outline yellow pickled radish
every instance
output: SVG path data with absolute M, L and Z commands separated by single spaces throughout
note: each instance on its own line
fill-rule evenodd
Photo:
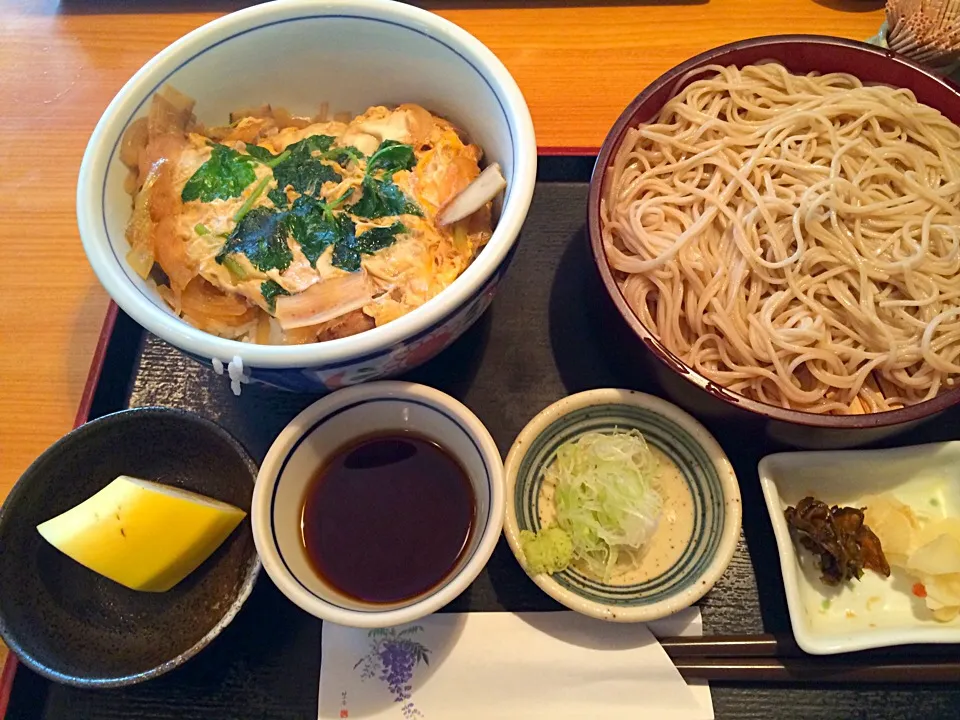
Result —
M 134 590 L 160 592 L 170 589 L 192 572 L 220 546 L 246 516 L 245 512 L 231 505 L 188 491 L 133 477 L 120 476 L 94 495 L 64 513 L 37 526 L 38 532 L 57 549 L 88 568 Z
M 865 507 L 865 522 L 881 540 L 883 550 L 890 563 L 902 567 L 906 565 L 906 560 L 915 547 L 917 535 L 920 529 L 919 523 L 911 508 L 890 495 L 883 495 L 874 497 L 866 497 L 860 504 Z

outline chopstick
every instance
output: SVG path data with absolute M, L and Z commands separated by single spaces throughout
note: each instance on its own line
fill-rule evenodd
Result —
M 956 645 L 922 645 L 888 649 L 878 649 L 833 656 L 811 656 L 801 650 L 792 637 L 770 635 L 671 637 L 661 639 L 661 645 L 684 678 L 734 682 L 867 683 L 931 683 L 960 682 L 960 664 Z
M 792 636 L 759 634 L 755 635 L 726 635 L 694 637 L 665 637 L 660 640 L 661 645 L 672 659 L 697 658 L 767 658 L 771 657 L 811 659 L 818 658 L 843 658 L 852 663 L 863 664 L 868 661 L 902 662 L 919 658 L 947 658 L 954 660 L 960 658 L 960 648 L 955 644 L 922 644 L 873 649 L 834 656 L 811 656 L 798 647 Z
M 907 663 L 883 665 L 873 665 L 834 661 L 768 658 L 703 658 L 678 660 L 675 664 L 682 677 L 688 680 L 693 679 L 713 681 L 744 682 L 829 683 L 960 683 L 960 662 Z
M 675 637 L 662 638 L 659 643 L 672 659 L 715 657 L 755 658 L 776 657 L 800 657 L 805 655 L 791 638 L 771 635 Z

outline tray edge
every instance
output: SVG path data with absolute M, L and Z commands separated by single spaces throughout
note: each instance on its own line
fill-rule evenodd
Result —
M 107 348 L 117 319 L 119 308 L 111 299 L 108 306 L 97 342 L 92 356 L 88 373 L 73 425 L 74 429 L 87 421 L 104 364 Z M 5 719 L 19 662 L 15 654 L 8 649 L 8 654 L 0 672 L 0 720 Z

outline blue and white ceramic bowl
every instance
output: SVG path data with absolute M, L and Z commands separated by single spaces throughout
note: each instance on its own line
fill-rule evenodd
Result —
M 326 390 L 402 373 L 433 357 L 466 330 L 486 310 L 509 263 L 532 197 L 536 173 L 536 142 L 529 110 L 513 78 L 491 51 L 463 29 L 428 11 L 390 0 L 278 0 L 231 13 L 186 35 L 153 58 L 121 89 L 104 113 L 89 142 L 80 170 L 77 201 L 79 229 L 88 258 L 105 289 L 123 310 L 150 331 L 206 365 L 231 364 L 233 375 L 296 390 Z M 210 335 L 175 317 L 151 285 L 139 278 L 123 259 L 129 249 L 124 234 L 133 207 L 123 183 L 128 171 L 119 159 L 120 140 L 130 123 L 147 112 L 149 98 L 167 83 L 196 100 L 199 121 L 220 125 L 232 110 L 267 103 L 311 116 L 324 101 L 332 112 L 361 112 L 373 104 L 418 103 L 454 122 L 484 149 L 486 161 L 500 163 L 508 184 L 491 241 L 452 286 L 414 311 L 390 323 L 352 337 L 301 346 L 267 346 L 242 343 Z
M 677 532 L 676 551 L 664 554 L 664 562 L 644 563 L 655 571 L 620 575 L 605 583 L 572 566 L 554 575 L 538 574 L 531 577 L 541 589 L 568 608 L 599 619 L 620 622 L 645 622 L 663 618 L 693 604 L 712 588 L 729 564 L 737 546 L 741 527 L 741 497 L 735 473 L 723 450 L 703 426 L 686 413 L 660 398 L 629 390 L 599 389 L 568 396 L 542 411 L 521 431 L 506 460 L 507 504 L 504 527 L 509 544 L 522 565 L 526 566 L 518 535 L 523 530 L 538 531 L 553 511 L 543 491 L 543 475 L 561 445 L 588 432 L 606 432 L 635 429 L 678 470 L 674 472 L 662 461 L 661 479 L 664 510 L 657 532 Z M 671 472 L 674 492 L 667 488 L 667 473 Z
M 500 452 L 486 428 L 466 406 L 440 391 L 417 384 L 401 382 L 374 382 L 347 388 L 331 394 L 308 407 L 281 432 L 262 463 L 254 491 L 251 513 L 254 539 L 264 568 L 277 586 L 293 602 L 316 617 L 347 626 L 372 628 L 393 626 L 417 620 L 443 607 L 465 590 L 485 566 L 499 539 L 503 525 L 505 494 L 503 468 Z M 469 476 L 476 500 L 475 517 L 466 552 L 444 582 L 426 594 L 395 605 L 366 604 L 343 595 L 312 570 L 301 539 L 301 517 L 307 485 L 330 455 L 354 440 L 382 432 L 393 432 L 410 430 L 439 444 L 457 459 Z

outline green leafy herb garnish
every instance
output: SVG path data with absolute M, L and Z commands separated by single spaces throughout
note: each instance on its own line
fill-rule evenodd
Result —
M 288 150 L 294 151 L 299 147 L 305 147 L 311 152 L 315 151 L 324 152 L 328 151 L 331 147 L 336 138 L 332 136 L 320 135 L 311 135 L 289 146 Z
M 290 204 L 285 190 L 275 187 L 267 193 L 268 198 L 270 199 L 277 208 L 285 208 Z
M 368 229 L 360 235 L 356 235 L 354 222 L 345 214 L 341 214 L 338 218 L 341 225 L 341 236 L 335 244 L 331 261 L 334 266 L 353 273 L 361 268 L 361 254 L 372 254 L 393 244 L 398 234 L 408 230 L 402 223 L 396 222 L 388 227 L 377 227 Z
M 353 146 L 333 147 L 336 137 L 321 135 L 313 135 L 288 146 L 287 150 L 293 152 L 306 150 L 311 153 L 316 152 L 322 153 L 318 157 L 319 159 L 336 161 L 342 165 L 350 159 L 357 161 L 364 159 L 365 155 L 359 150 Z
M 295 240 L 299 243 L 304 254 L 313 266 L 327 247 L 338 244 L 353 234 L 352 225 L 348 226 L 345 222 L 350 219 L 345 214 L 335 215 L 333 210 L 342 204 L 353 192 L 352 188 L 334 202 L 326 203 L 308 196 L 302 195 L 295 200 L 291 209 L 287 214 L 286 222 Z
M 284 215 L 264 207 L 258 207 L 249 211 L 236 226 L 230 234 L 224 247 L 216 259 L 222 264 L 227 256 L 236 253 L 243 254 L 259 270 L 263 272 L 271 269 L 284 270 L 292 263 L 293 256 L 287 241 L 288 231 L 284 221 Z
M 359 201 L 351 207 L 351 212 L 358 217 L 372 219 L 408 214 L 422 216 L 422 212 L 418 206 L 410 200 L 396 184 L 390 179 L 377 180 L 369 175 L 365 175 L 361 185 L 363 194 Z
M 352 146 L 343 146 L 345 147 L 332 148 L 324 153 L 325 158 L 335 161 L 343 167 L 351 160 L 359 162 L 366 157 L 360 150 Z
M 290 295 L 291 294 L 274 280 L 266 280 L 261 285 L 261 292 L 266 302 L 268 307 L 271 312 L 275 311 L 277 297 Z
M 393 181 L 392 177 L 395 172 L 411 169 L 416 162 L 413 147 L 389 140 L 385 140 L 370 158 L 361 185 L 363 194 L 359 201 L 351 207 L 351 212 L 358 217 L 372 219 L 407 214 L 422 216 L 422 212 L 416 203 L 412 202 Z M 377 171 L 381 172 L 382 177 L 376 178 Z
M 413 145 L 404 144 L 391 140 L 384 140 L 370 158 L 366 170 L 367 174 L 371 174 L 377 170 L 384 170 L 389 176 L 401 170 L 411 170 L 416 163 Z
M 279 189 L 284 190 L 290 185 L 299 194 L 318 195 L 323 184 L 328 181 L 339 182 L 342 178 L 331 166 L 324 163 L 321 158 L 312 156 L 313 151 L 327 151 L 335 138 L 320 135 L 311 136 L 289 146 L 285 152 L 289 152 L 288 157 L 274 166 L 273 170 Z
M 325 182 L 339 182 L 343 177 L 325 160 L 342 164 L 364 160 L 364 154 L 352 146 L 333 147 L 334 137 L 315 134 L 293 144 L 277 156 L 255 144 L 246 145 L 248 155 L 243 155 L 225 146 L 215 145 L 211 159 L 200 168 L 188 184 L 201 200 L 219 196 L 212 192 L 234 192 L 230 182 L 239 187 L 238 173 L 250 179 L 228 198 L 238 196 L 256 177 L 252 167 L 256 162 L 271 167 L 278 186 L 266 193 L 275 208 L 254 207 L 270 183 L 270 176 L 261 179 L 235 214 L 236 225 L 216 259 L 238 279 L 247 279 L 244 267 L 232 256 L 242 254 L 260 271 L 286 270 L 294 259 L 287 239 L 291 235 L 313 266 L 328 247 L 333 247 L 332 265 L 350 272 L 360 270 L 362 254 L 372 254 L 393 244 L 406 227 L 398 221 L 387 227 L 371 227 L 358 237 L 351 214 L 370 219 L 408 214 L 422 215 L 421 211 L 392 180 L 393 173 L 412 168 L 416 161 L 412 146 L 385 140 L 370 158 L 362 181 L 363 197 L 346 212 L 333 212 L 353 194 L 352 188 L 335 201 L 328 203 L 321 200 L 320 191 Z M 274 308 L 276 296 L 287 294 L 275 281 L 265 281 L 260 288 L 268 306 Z M 289 186 L 299 195 L 291 204 L 287 192 Z
M 340 236 L 339 224 L 335 216 L 325 204 L 307 195 L 302 195 L 295 200 L 291 209 L 286 217 L 287 226 L 312 266 L 327 247 L 336 243 Z
M 273 155 L 269 150 L 260 146 L 250 143 L 246 143 L 246 149 L 250 156 L 265 165 L 272 168 L 284 161 L 290 156 L 291 152 L 288 148 L 277 155 Z
M 357 248 L 362 254 L 372 254 L 389 246 L 396 242 L 397 235 L 408 230 L 401 222 L 395 222 L 387 227 L 374 227 L 368 229 L 356 238 Z
M 209 203 L 215 199 L 228 199 L 240 196 L 245 188 L 257 179 L 252 166 L 252 159 L 224 145 L 214 144 L 210 158 L 202 164 L 184 186 L 181 197 L 184 202 L 198 200 Z
M 333 251 L 331 261 L 334 266 L 349 272 L 359 271 L 361 264 L 360 252 L 357 246 L 357 239 L 355 233 L 355 223 L 346 213 L 342 213 L 337 218 L 340 234 Z

